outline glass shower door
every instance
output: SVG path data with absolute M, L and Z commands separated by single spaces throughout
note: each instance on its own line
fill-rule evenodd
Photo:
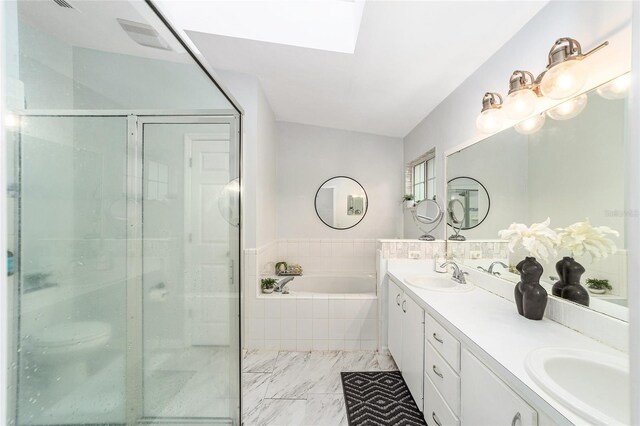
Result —
M 12 223 L 17 230 L 15 304 L 18 315 L 15 328 L 17 351 L 15 367 L 17 388 L 16 423 L 22 425 L 120 424 L 125 422 L 126 303 L 127 291 L 126 247 L 127 235 L 126 209 L 127 121 L 126 116 L 58 116 L 53 115 L 23 116 L 15 139 L 12 190 L 12 203 L 17 203 Z
M 239 360 L 238 272 L 239 234 L 237 219 L 239 187 L 234 184 L 239 165 L 236 123 L 234 117 L 140 117 L 138 127 L 142 157 L 141 207 L 142 337 L 142 419 L 188 419 L 227 424 L 238 416 Z

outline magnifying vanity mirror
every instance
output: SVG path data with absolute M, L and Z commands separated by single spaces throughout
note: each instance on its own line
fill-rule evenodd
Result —
M 315 200 L 315 209 L 318 216 L 324 224 L 334 229 L 343 230 L 351 228 L 355 226 L 362 221 L 366 214 L 368 207 L 368 197 L 366 191 L 359 182 L 352 178 L 345 176 L 337 176 L 329 179 L 322 183 L 316 193 Z
M 418 239 L 424 241 L 433 241 L 436 239 L 431 234 L 437 227 L 441 221 L 444 214 L 440 206 L 437 201 L 430 199 L 425 199 L 413 207 L 411 209 L 412 216 L 417 227 L 425 233 Z
M 460 232 L 463 227 L 465 220 L 467 216 L 468 209 L 459 198 L 454 198 L 449 201 L 447 209 L 448 221 L 448 225 L 452 227 L 455 233 L 449 237 L 449 240 L 460 241 L 465 241 L 466 239 L 464 236 L 460 235 Z
M 528 226 L 550 220 L 549 228 L 556 232 L 560 229 L 578 232 L 582 229 L 608 229 L 606 236 L 616 247 L 603 256 L 572 248 L 571 244 L 557 243 L 557 253 L 538 260 L 544 268 L 541 283 L 551 297 L 555 297 L 552 288 L 560 279 L 561 271 L 556 271 L 556 263 L 571 257 L 585 269 L 579 283 L 589 292 L 589 308 L 628 321 L 627 297 L 628 286 L 636 284 L 627 278 L 627 243 L 625 235 L 629 212 L 626 207 L 627 182 L 625 141 L 628 116 L 627 99 L 622 96 L 606 96 L 609 83 L 580 95 L 582 110 L 560 117 L 556 112 L 563 104 L 546 113 L 543 127 L 529 135 L 517 130 L 518 126 L 501 131 L 451 154 L 446 157 L 448 208 L 448 224 L 454 227 L 459 219 L 467 242 L 448 241 L 448 251 L 457 261 L 515 284 L 521 279 L 514 266 L 528 255 L 524 248 L 509 252 L 507 241 L 501 240 L 498 233 L 514 223 Z M 487 187 L 491 192 L 490 202 Z

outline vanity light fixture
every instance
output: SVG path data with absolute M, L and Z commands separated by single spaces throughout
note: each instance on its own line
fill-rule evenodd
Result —
M 509 90 L 508 95 L 504 103 L 504 111 L 508 118 L 515 120 L 521 120 L 533 113 L 535 109 L 538 95 L 534 91 L 534 78 L 533 74 L 527 71 L 514 71 L 509 81 Z
M 527 120 L 522 121 L 514 126 L 515 129 L 518 133 L 526 135 L 530 135 L 535 133 L 543 127 L 545 122 L 545 113 L 542 113 L 526 119 Z
M 606 84 L 601 86 L 597 89 L 597 93 L 604 98 L 610 100 L 621 99 L 627 96 L 631 83 L 631 73 L 627 73 L 620 76 Z
M 484 133 L 494 133 L 501 127 L 503 119 L 503 114 L 501 108 L 502 108 L 503 100 L 500 94 L 493 92 L 486 92 L 482 99 L 483 108 L 476 121 L 476 125 L 479 130 Z
M 571 96 L 575 94 L 584 86 L 587 76 L 587 72 L 582 60 L 609 44 L 607 41 L 583 55 L 581 46 L 577 40 L 568 37 L 564 37 L 559 39 L 555 42 L 548 55 L 548 63 L 546 71 L 539 77 L 540 81 L 540 90 L 543 95 L 553 99 L 563 99 Z
M 580 95 L 568 100 L 549 110 L 545 113 L 551 118 L 555 120 L 567 120 L 575 117 L 583 111 L 587 104 L 588 98 L 587 94 L 582 94 Z

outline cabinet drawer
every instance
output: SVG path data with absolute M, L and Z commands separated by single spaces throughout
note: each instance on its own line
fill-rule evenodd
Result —
M 442 396 L 438 391 L 428 375 L 425 375 L 424 384 L 424 416 L 429 426 L 460 426 L 460 421 L 446 403 Z
M 456 372 L 449 366 L 428 341 L 425 344 L 426 348 L 425 359 L 425 372 L 456 416 L 460 416 L 460 378 Z
M 456 372 L 460 372 L 460 343 L 456 339 L 428 314 L 425 314 L 425 328 L 426 340 L 433 345 L 433 346 L 444 359 Z

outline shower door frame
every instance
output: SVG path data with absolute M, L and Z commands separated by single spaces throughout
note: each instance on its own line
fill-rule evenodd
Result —
M 127 176 L 127 210 L 126 321 L 125 406 L 125 420 L 127 425 L 151 423 L 172 424 L 176 422 L 194 424 L 218 424 L 206 418 L 178 418 L 143 418 L 142 313 L 142 223 L 143 143 L 142 125 L 146 123 L 188 124 L 215 123 L 215 119 L 225 119 L 217 122 L 231 122 L 230 136 L 237 143 L 238 179 L 242 189 L 243 162 L 242 135 L 243 115 L 234 109 L 213 109 L 208 110 L 55 110 L 24 110 L 14 112 L 19 117 L 106 117 L 123 118 L 127 120 L 126 164 Z M 237 415 L 238 425 L 242 425 L 242 314 L 242 257 L 243 243 L 242 220 L 242 204 L 243 194 L 241 188 L 239 200 L 239 217 L 237 253 L 237 288 L 238 296 L 237 317 L 238 331 L 237 336 L 238 354 L 237 389 L 238 410 Z M 15 288 L 12 292 L 14 300 L 9 302 L 15 309 L 15 321 L 9 320 L 9 347 L 18 348 L 20 339 L 20 282 L 17 282 Z M 12 385 L 13 393 L 17 396 L 19 383 L 18 376 L 20 359 L 16 358 L 17 368 L 8 370 L 8 384 Z M 15 401 L 15 407 L 7 407 L 7 414 L 13 413 L 12 418 L 18 420 L 17 398 L 10 398 Z M 17 146 L 15 155 L 19 157 L 20 147 Z M 19 227 L 19 215 L 15 219 Z M 229 424 L 222 420 L 219 424 Z

